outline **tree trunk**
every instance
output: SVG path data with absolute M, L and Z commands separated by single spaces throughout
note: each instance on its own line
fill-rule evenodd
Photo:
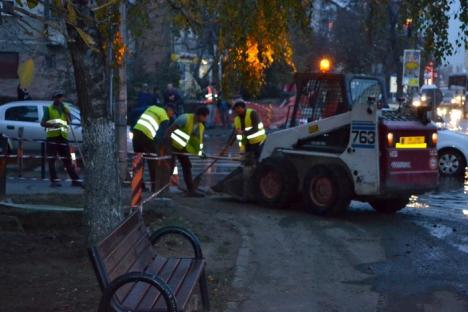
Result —
M 83 147 L 85 171 L 85 205 L 84 222 L 87 228 L 87 236 L 88 245 L 93 245 L 108 234 L 122 219 L 120 182 L 118 162 L 117 143 L 115 124 L 109 109 L 108 100 L 109 95 L 106 84 L 108 80 L 106 76 L 107 71 L 106 54 L 102 49 L 103 45 L 95 25 L 88 25 L 82 28 L 96 40 L 96 46 L 100 51 L 93 50 L 85 44 L 73 26 L 68 25 L 67 30 L 68 34 L 71 39 L 68 44 L 73 66 L 79 106 L 81 111 L 81 121 L 83 129 Z M 88 9 L 88 16 L 92 16 Z M 86 14 L 86 9 L 81 12 Z
M 117 156 L 116 131 L 114 123 L 105 118 L 98 118 L 88 117 L 88 122 L 85 128 L 83 137 L 85 144 L 84 155 L 85 153 L 85 183 L 86 187 L 85 200 L 85 222 L 88 232 L 88 243 L 93 244 L 109 233 L 120 221 L 122 217 L 121 206 L 121 192 Z

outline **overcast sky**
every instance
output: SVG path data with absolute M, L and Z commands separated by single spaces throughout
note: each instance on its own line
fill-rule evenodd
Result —
M 449 39 L 453 46 L 454 45 L 457 38 L 459 30 L 461 23 L 459 19 L 454 19 L 454 14 L 460 11 L 460 2 L 456 1 L 452 8 L 451 13 L 451 17 L 449 31 Z M 464 52 L 465 50 L 463 46 L 460 48 L 456 47 L 455 55 L 447 58 L 447 62 L 453 66 L 463 66 L 464 60 Z

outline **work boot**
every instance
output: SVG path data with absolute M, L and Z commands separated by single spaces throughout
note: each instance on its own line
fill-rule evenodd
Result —
M 194 197 L 200 198 L 205 196 L 204 194 L 195 190 L 188 190 L 186 194 L 187 197 L 192 197 L 196 198 Z
M 71 186 L 74 187 L 79 187 L 84 188 L 84 186 L 82 182 L 80 181 L 72 181 L 72 182 Z
M 55 181 L 52 181 L 50 184 L 51 187 L 61 187 L 62 186 L 59 182 Z

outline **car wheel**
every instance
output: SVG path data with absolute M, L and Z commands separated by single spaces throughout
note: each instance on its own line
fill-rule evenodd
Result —
M 297 193 L 298 177 L 295 167 L 285 158 L 268 158 L 260 163 L 256 169 L 254 174 L 258 197 L 258 201 L 269 206 L 276 208 L 284 208 L 292 202 L 293 196 Z
M 439 152 L 439 170 L 442 176 L 460 176 L 464 174 L 466 165 L 466 161 L 465 160 L 461 153 L 456 150 L 452 149 L 446 149 Z
M 303 192 L 304 196 L 304 201 L 306 209 L 316 214 L 323 215 L 337 215 L 345 211 L 348 207 L 350 203 L 352 195 L 353 185 L 345 171 L 341 168 L 337 166 L 315 166 L 310 169 L 304 180 Z
M 391 198 L 389 199 L 378 199 L 370 200 L 369 203 L 376 211 L 382 213 L 387 214 L 391 214 L 396 212 L 404 208 L 405 208 L 409 201 L 409 198 Z

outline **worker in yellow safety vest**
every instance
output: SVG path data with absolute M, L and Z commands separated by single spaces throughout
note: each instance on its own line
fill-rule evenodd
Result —
M 167 135 L 170 137 L 173 150 L 179 153 L 188 153 L 202 157 L 204 157 L 203 146 L 203 141 L 205 126 L 209 113 L 208 107 L 204 106 L 197 109 L 195 113 L 183 114 L 177 118 L 168 130 Z M 200 197 L 204 196 L 196 190 L 193 182 L 191 168 L 191 163 L 189 157 L 186 155 L 177 154 L 177 158 L 181 164 L 185 182 L 187 187 L 187 196 Z M 172 164 L 175 166 L 175 157 Z
M 52 187 L 60 187 L 61 185 L 58 179 L 55 164 L 56 156 L 59 155 L 62 159 L 64 166 L 72 181 L 72 186 L 83 187 L 83 185 L 71 162 L 71 156 L 68 138 L 68 129 L 70 122 L 70 112 L 63 102 L 64 95 L 61 93 L 56 93 L 53 97 L 53 103 L 44 109 L 41 125 L 46 129 L 46 147 L 48 159 L 49 175 Z
M 164 138 L 165 132 L 169 128 L 171 120 L 175 114 L 175 107 L 169 104 L 164 108 L 154 105 L 149 106 L 138 119 L 133 129 L 133 137 L 132 142 L 134 151 L 135 153 L 156 154 L 154 155 L 146 155 L 150 175 L 151 185 L 151 191 L 156 192 L 156 178 L 157 164 L 158 160 L 150 158 L 163 154 L 164 147 L 162 143 Z
M 261 146 L 267 136 L 262 122 L 257 112 L 251 108 L 247 108 L 245 102 L 241 100 L 235 102 L 233 108 L 236 115 L 234 122 L 234 130 L 230 140 L 231 145 L 237 140 L 241 154 L 246 154 L 246 157 L 257 157 L 261 150 Z

